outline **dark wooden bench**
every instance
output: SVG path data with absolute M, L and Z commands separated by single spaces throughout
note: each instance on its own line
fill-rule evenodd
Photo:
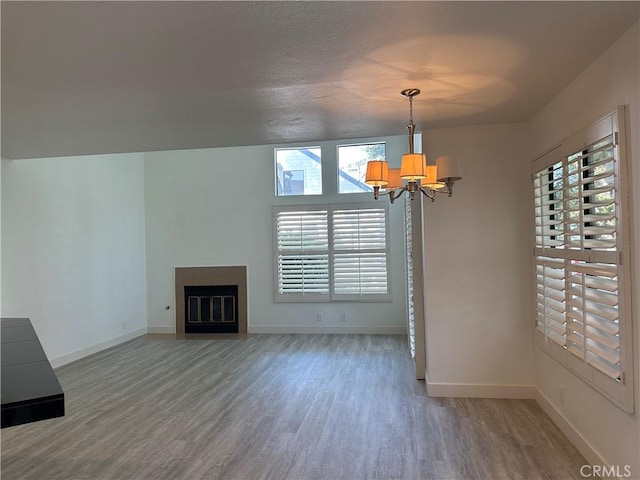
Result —
M 64 393 L 39 341 L 35 331 L 29 319 L 25 318 L 0 318 L 1 333 L 1 427 L 3 428 L 47 419 L 64 416 Z

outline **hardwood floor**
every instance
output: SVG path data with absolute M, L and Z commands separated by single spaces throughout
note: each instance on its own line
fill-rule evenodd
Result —
M 169 336 L 145 336 L 56 370 L 66 396 L 66 417 L 1 430 L 1 479 L 436 479 L 578 479 L 580 466 L 587 463 L 533 400 L 431 399 L 426 396 L 423 383 L 415 380 L 404 337 L 363 335 L 251 335 L 232 339 L 175 339 Z

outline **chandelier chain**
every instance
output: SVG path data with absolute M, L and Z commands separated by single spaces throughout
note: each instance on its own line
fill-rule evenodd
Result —
M 409 124 L 412 125 L 413 125 L 413 96 L 409 97 L 410 107 L 410 120 Z

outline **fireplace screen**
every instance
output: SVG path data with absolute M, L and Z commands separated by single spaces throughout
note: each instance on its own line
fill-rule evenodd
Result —
M 237 286 L 202 286 L 192 287 L 186 286 L 185 291 L 185 333 L 225 333 L 238 331 Z
M 226 295 L 221 296 L 188 296 L 188 303 L 187 321 L 190 323 L 232 323 L 236 322 L 235 313 L 235 304 L 236 300 L 234 296 Z

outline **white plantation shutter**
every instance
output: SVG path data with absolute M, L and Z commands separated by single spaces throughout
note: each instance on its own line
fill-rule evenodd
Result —
M 569 326 L 568 349 L 574 354 L 613 379 L 617 379 L 621 377 L 620 356 L 617 265 L 613 264 L 598 264 L 578 261 L 574 261 L 570 267 L 568 298 L 568 312 Z
M 276 218 L 277 272 L 277 287 L 279 295 L 292 294 L 315 297 L 329 295 L 329 265 L 328 242 L 328 213 L 325 209 L 316 211 L 282 211 L 277 213 Z
M 390 301 L 387 226 L 387 207 L 379 208 L 358 205 L 340 206 L 318 206 L 274 207 L 274 231 L 276 286 L 276 301 L 324 301 L 337 300 Z
M 535 203 L 536 247 L 542 248 L 547 247 L 562 247 L 564 241 L 563 218 L 562 208 L 563 204 L 563 172 L 562 163 L 558 162 L 534 175 Z
M 411 354 L 411 358 L 416 359 L 416 353 L 415 315 L 414 292 L 414 281 L 413 258 L 413 222 L 410 196 L 405 196 L 405 231 L 406 265 L 407 304 L 408 314 L 408 340 Z
M 603 139 L 588 147 L 569 156 L 566 161 L 566 198 L 564 207 L 566 211 L 565 216 L 566 244 L 567 248 L 606 250 L 615 250 L 616 246 L 615 169 L 613 133 Z
M 566 311 L 565 298 L 565 275 L 564 260 L 548 257 L 541 256 L 536 258 L 537 264 L 536 268 L 537 288 L 537 307 L 536 328 L 550 339 L 561 346 L 565 346 L 566 324 L 565 315 Z
M 372 295 L 383 295 L 388 293 L 387 276 L 388 269 L 387 262 L 387 243 L 386 212 L 385 208 L 360 208 L 356 209 L 336 209 L 333 213 L 333 271 L 334 287 L 333 291 L 335 296 Z
M 629 227 L 626 214 L 626 196 L 619 191 L 626 186 L 621 180 L 623 150 L 616 140 L 617 115 L 613 114 L 568 140 L 567 144 L 550 152 L 534 163 L 533 185 L 534 189 L 536 288 L 536 309 L 535 328 L 547 351 L 627 411 L 632 409 L 632 387 L 626 386 L 631 366 L 629 325 L 630 311 L 624 300 L 628 297 L 629 281 L 625 283 L 623 253 L 629 249 L 628 236 Z

